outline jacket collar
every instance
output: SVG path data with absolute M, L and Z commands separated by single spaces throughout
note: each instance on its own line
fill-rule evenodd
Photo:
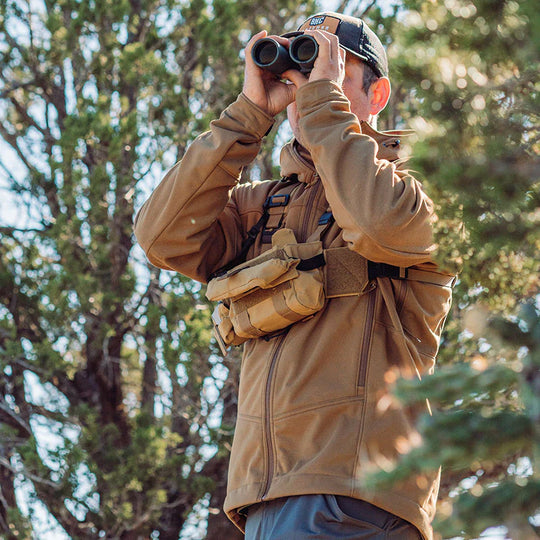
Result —
M 282 177 L 287 177 L 296 174 L 299 181 L 308 184 L 313 183 L 318 177 L 314 164 L 307 150 L 298 143 L 297 139 L 292 139 L 282 148 L 280 156 L 281 174 Z
M 280 155 L 281 175 L 287 177 L 296 174 L 299 181 L 307 184 L 311 184 L 319 177 L 308 151 L 300 145 L 296 139 L 292 139 L 283 147 Z M 378 146 L 377 158 L 392 161 L 403 161 L 401 143 L 402 139 L 411 135 L 414 132 L 410 130 L 397 130 L 380 132 L 371 127 L 366 121 L 360 122 L 362 133 L 368 135 L 377 142 Z

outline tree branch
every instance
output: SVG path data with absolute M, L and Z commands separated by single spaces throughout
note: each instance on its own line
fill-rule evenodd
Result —
M 5 423 L 11 426 L 16 429 L 20 437 L 25 438 L 32 436 L 32 431 L 30 425 L 23 420 L 16 412 L 11 409 L 2 396 L 0 396 L 0 421 Z

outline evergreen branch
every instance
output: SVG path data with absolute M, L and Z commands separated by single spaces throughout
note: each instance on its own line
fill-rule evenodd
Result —
M 7 226 L 0 226 L 0 234 L 11 236 L 15 233 L 27 234 L 31 233 L 45 236 L 52 225 L 48 224 L 44 229 L 30 228 L 22 228 Z
M 10 527 L 12 520 L 12 513 L 17 506 L 17 502 L 15 492 L 15 474 L 11 471 L 1 466 L 0 467 L 0 531 L 9 535 L 10 540 L 13 538 L 12 531 Z M 3 443 L 2 453 L 7 456 L 12 454 L 12 448 Z
M 190 497 L 184 492 L 177 490 L 173 490 L 168 493 L 167 502 L 161 505 L 162 511 L 159 520 L 158 530 L 160 533 L 160 538 L 177 538 L 186 520 L 184 516 L 187 510 L 191 508 L 197 501 Z
M 143 369 L 143 373 L 141 385 L 141 409 L 152 417 L 154 416 L 154 403 L 157 386 L 156 356 L 157 350 L 157 346 L 156 341 L 158 336 L 152 324 L 152 319 L 147 316 L 147 322 L 144 333 L 144 339 L 146 354 L 146 358 Z M 147 298 L 150 303 L 159 304 L 161 292 L 159 285 L 159 278 L 161 271 L 154 267 L 150 270 L 151 274 L 147 289 L 141 298 L 139 303 L 132 312 L 136 313 L 141 305 L 143 300 Z
M 3 25 L 2 30 L 3 35 L 7 42 L 10 46 L 11 48 L 20 52 L 20 48 L 18 43 L 8 31 L 5 25 Z
M 12 84 L 4 86 L 3 90 L 0 93 L 0 100 L 7 99 L 9 98 L 11 94 L 17 90 L 21 89 L 26 90 L 32 88 L 32 82 L 13 82 Z M 3 71 L 1 76 L 6 77 Z
M 26 121 L 27 125 L 33 127 L 43 135 L 44 141 L 48 144 L 54 144 L 56 141 L 52 135 L 50 130 L 39 125 L 35 119 L 29 114 L 26 108 L 22 106 L 16 98 L 12 95 L 7 97 L 22 118 Z
M 64 413 L 56 411 L 51 410 L 42 405 L 38 405 L 30 403 L 31 415 L 38 415 L 50 420 L 63 424 L 70 423 L 74 425 L 78 424 L 78 419 L 75 417 L 67 417 Z
M 505 525 L 514 533 L 511 538 L 532 538 L 533 529 L 525 516 L 534 516 L 538 511 L 538 503 L 540 495 L 540 482 L 532 478 L 524 479 L 519 486 L 513 477 L 494 484 L 482 487 L 480 495 L 474 495 L 467 492 L 460 494 L 454 503 L 454 513 L 450 519 L 442 521 L 440 525 L 447 531 L 459 535 L 461 531 L 466 530 L 468 538 L 475 537 L 488 528 L 497 525 Z
M 18 366 L 35 374 L 42 380 L 50 383 L 74 405 L 80 404 L 81 399 L 81 395 L 75 381 L 72 381 L 66 374 L 64 370 L 60 369 L 56 371 L 51 375 L 49 371 L 19 356 L 10 357 L 10 363 L 15 366 Z M 30 413 L 42 414 L 46 417 L 45 410 L 38 406 L 26 403 L 30 408 Z M 62 415 L 63 421 L 68 421 L 75 420 Z
M 371 9 L 376 5 L 377 5 L 377 0 L 372 0 L 371 3 L 364 8 L 363 9 L 361 13 L 362 14 L 354 15 L 362 19 L 365 18 Z M 360 6 L 358 6 L 358 9 L 360 9 Z
M 25 422 L 17 413 L 11 409 L 2 396 L 0 396 L 0 421 L 5 423 L 15 428 L 18 432 L 21 437 L 26 438 L 32 436 L 32 431 L 30 425 Z
M 37 169 L 32 165 L 24 154 L 22 150 L 19 145 L 19 137 L 15 134 L 10 133 L 6 127 L 3 122 L 0 122 L 0 134 L 5 141 L 13 148 L 24 165 L 25 165 L 29 172 L 37 172 Z
M 43 485 L 52 488 L 57 489 L 59 486 L 59 484 L 49 479 L 43 478 L 30 472 L 25 468 L 23 467 L 21 471 L 12 466 L 10 462 L 4 457 L 0 455 L 0 465 L 12 472 L 14 474 L 22 474 L 26 479 L 30 480 L 35 484 Z
M 137 184 L 141 179 L 146 178 L 149 173 L 154 165 L 158 163 L 161 164 L 161 160 L 155 158 L 150 161 L 144 169 L 136 174 L 134 174 L 134 183 Z
M 29 58 L 26 66 L 33 75 L 33 79 L 19 84 L 23 84 L 27 87 L 34 85 L 42 89 L 47 102 L 55 107 L 57 112 L 60 129 L 64 127 L 64 121 L 67 115 L 66 111 L 65 94 L 65 79 L 63 75 L 63 71 L 61 71 L 61 78 L 63 85 L 57 86 L 52 79 L 48 79 L 42 69 L 42 65 L 35 53 L 33 42 L 32 40 L 29 51 L 20 43 L 4 28 L 4 35 L 10 46 L 20 54 L 24 58 Z M 31 52 L 35 54 L 28 54 Z
M 10 169 L 8 169 L 4 163 L 0 160 L 0 168 L 5 172 L 6 176 L 10 183 L 11 189 L 2 188 L 8 191 L 13 191 L 17 193 L 23 192 L 25 189 L 12 174 Z
M 45 370 L 28 361 L 24 358 L 19 356 L 15 356 L 9 359 L 11 363 L 21 367 L 25 370 L 28 370 L 36 374 L 41 375 L 45 375 Z
M 141 0 L 129 0 L 131 7 L 131 14 L 138 14 L 138 23 L 135 31 L 130 31 L 128 36 L 127 43 L 134 43 L 144 41 L 146 36 L 143 30 L 148 30 L 148 23 L 150 20 L 147 12 L 143 15 L 141 7 Z M 127 26 L 133 26 L 133 17 L 130 17 L 130 25 Z
M 20 21 L 27 26 L 28 30 L 30 48 L 34 53 L 35 51 L 34 38 L 34 34 L 31 22 L 32 15 L 35 15 L 32 11 L 31 6 L 29 0 L 26 0 L 26 4 L 28 11 L 26 18 L 21 16 Z
M 71 538 L 79 538 L 84 537 L 81 529 L 87 528 L 77 520 L 68 510 L 64 503 L 64 497 L 59 496 L 60 485 L 53 482 L 40 482 L 30 478 L 34 483 L 35 490 L 38 497 L 46 507 L 48 512 L 50 512 Z M 27 477 L 29 473 L 22 473 Z

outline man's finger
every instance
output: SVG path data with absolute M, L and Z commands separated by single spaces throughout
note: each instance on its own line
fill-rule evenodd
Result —
M 318 30 L 312 30 L 306 29 L 305 33 L 315 38 L 319 47 L 318 57 L 320 57 L 323 61 L 328 62 L 331 57 L 330 45 L 330 41 L 328 37 L 322 32 Z
M 292 82 L 295 87 L 298 88 L 309 81 L 308 77 L 307 77 L 299 71 L 294 69 L 290 69 L 282 74 L 282 78 L 286 79 Z
M 250 40 L 248 42 L 245 49 L 246 59 L 250 53 L 253 46 L 257 40 L 263 38 L 267 36 L 267 34 L 266 30 L 263 30 L 252 36 Z
M 282 37 L 282 36 L 273 35 L 271 36 L 267 36 L 272 38 L 275 40 L 279 43 L 287 48 L 289 48 L 290 40 L 287 38 Z
M 337 61 L 338 57 L 339 43 L 339 38 L 334 34 L 320 30 L 311 30 L 307 29 L 306 33 L 312 34 L 319 45 L 319 56 L 322 56 L 325 61 Z

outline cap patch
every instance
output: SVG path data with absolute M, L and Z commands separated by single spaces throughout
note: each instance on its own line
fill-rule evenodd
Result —
M 303 32 L 307 29 L 314 30 L 322 30 L 326 31 L 330 33 L 336 34 L 339 25 L 341 20 L 335 17 L 327 16 L 315 16 L 307 20 L 307 21 L 297 30 Z

